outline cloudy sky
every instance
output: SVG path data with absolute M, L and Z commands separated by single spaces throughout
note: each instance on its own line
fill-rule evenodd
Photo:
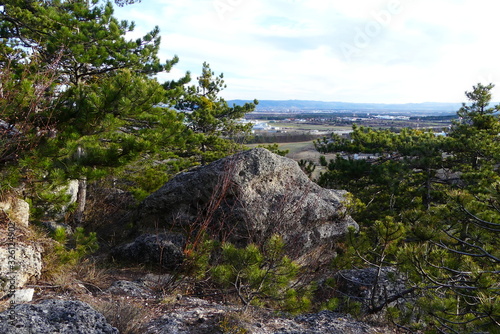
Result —
M 161 29 L 162 41 L 161 57 L 163 61 L 177 54 L 181 61 L 171 73 L 160 78 L 175 78 L 190 70 L 194 78 L 200 72 L 203 62 L 207 61 L 216 73 L 223 73 L 227 86 L 222 95 L 227 99 L 296 99 L 353 102 L 404 103 L 421 102 L 465 102 L 464 92 L 477 83 L 495 83 L 499 86 L 494 92 L 494 100 L 500 100 L 499 28 L 498 19 L 500 4 L 497 0 L 252 0 L 141 0 L 143 2 L 115 9 L 115 17 L 136 22 L 135 35 L 143 35 L 157 25 Z

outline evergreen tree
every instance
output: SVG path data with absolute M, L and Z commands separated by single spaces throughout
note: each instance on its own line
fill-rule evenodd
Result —
M 51 100 L 47 99 L 56 79 L 55 70 L 49 70 L 41 72 L 36 70 L 40 62 L 38 55 L 34 54 L 29 65 L 21 69 L 15 69 L 10 61 L 0 69 L 0 163 L 3 167 L 15 164 L 23 152 L 29 151 L 35 147 L 45 135 L 51 136 L 55 135 L 50 131 L 51 119 L 49 109 L 51 105 Z
M 98 0 L 56 1 L 19 1 L 14 0 L 5 2 L 3 10 L 0 14 L 0 36 L 4 41 L 6 53 L 2 55 L 2 62 L 14 56 L 19 60 L 24 59 L 34 50 L 38 51 L 45 65 L 54 64 L 54 59 L 61 58 L 57 63 L 61 84 L 76 85 L 94 80 L 107 73 L 113 73 L 120 69 L 128 69 L 138 73 L 153 74 L 169 69 L 178 61 L 177 56 L 162 65 L 157 56 L 160 44 L 159 29 L 157 27 L 145 36 L 134 41 L 125 39 L 125 34 L 134 29 L 134 24 L 123 21 L 119 22 L 113 15 L 113 8 L 111 3 L 100 4 Z
M 497 332 L 500 328 L 498 304 L 500 296 L 498 282 L 500 271 L 498 238 L 500 213 L 498 202 L 499 162 L 499 106 L 489 107 L 493 85 L 486 86 L 479 84 L 466 94 L 471 105 L 464 104 L 457 114 L 462 119 L 454 123 L 447 137 L 437 136 L 430 132 L 408 129 L 404 129 L 399 133 L 355 127 L 350 138 L 333 137 L 316 142 L 319 152 L 339 152 L 337 159 L 328 162 L 323 157 L 322 162 L 329 170 L 318 179 L 322 185 L 349 190 L 365 204 L 355 216 L 362 229 L 358 236 L 352 236 L 350 246 L 343 254 L 348 257 L 357 254 L 361 260 L 352 262 L 341 257 L 336 260 L 337 264 L 369 265 L 379 267 L 383 265 L 395 265 L 408 276 L 409 291 L 418 291 L 418 307 L 411 318 L 401 310 L 390 314 L 399 314 L 400 318 L 396 321 L 424 319 L 417 327 L 425 324 L 427 330 L 448 333 L 483 331 Z M 370 154 L 366 160 L 355 159 L 354 154 Z
M 250 244 L 243 248 L 239 248 L 229 243 L 224 243 L 221 247 L 221 262 L 210 269 L 210 275 L 221 287 L 224 294 L 235 293 L 244 305 L 244 311 L 250 304 L 263 305 L 270 305 L 294 313 L 307 310 L 311 305 L 307 295 L 307 291 L 302 291 L 301 295 L 293 286 L 293 281 L 297 280 L 300 268 L 297 264 L 290 260 L 284 253 L 284 241 L 277 235 L 272 235 L 261 250 L 254 244 Z
M 162 63 L 158 57 L 160 39 L 158 27 L 135 41 L 126 39 L 125 35 L 134 29 L 134 24 L 114 19 L 112 3 L 95 0 L 55 1 L 11 1 L 4 2 L 0 10 L 0 62 L 3 81 L 0 91 L 9 93 L 8 98 L 0 99 L 0 117 L 7 130 L 0 133 L 0 141 L 6 145 L 0 151 L 1 171 L 4 175 L 2 189 L 8 189 L 23 183 L 26 194 L 37 192 L 37 198 L 43 197 L 43 193 L 33 187 L 40 185 L 45 190 L 69 179 L 80 179 L 79 204 L 75 217 L 80 223 L 84 209 L 87 182 L 111 175 L 125 177 L 141 185 L 135 188 L 137 195 L 142 196 L 160 186 L 170 175 L 194 164 L 213 160 L 231 153 L 240 148 L 232 139 L 248 130 L 249 126 L 238 124 L 236 120 L 254 109 L 255 104 L 229 107 L 218 95 L 225 86 L 221 74 L 217 78 L 206 63 L 203 67 L 203 73 L 198 79 L 198 86 L 187 86 L 190 80 L 189 72 L 180 80 L 159 84 L 153 75 L 171 69 L 178 61 L 177 57 Z M 116 1 L 120 6 L 134 1 Z M 178 109 L 167 108 L 170 104 Z
M 226 86 L 223 79 L 223 74 L 216 76 L 208 64 L 204 62 L 201 75 L 197 79 L 199 85 L 183 87 L 172 91 L 174 95 L 171 102 L 173 106 L 184 114 L 188 127 L 197 134 L 197 140 L 192 148 L 192 152 L 199 155 L 199 159 L 202 164 L 213 161 L 242 148 L 235 140 L 248 134 L 251 129 L 251 124 L 243 124 L 236 121 L 246 114 L 253 111 L 258 103 L 257 99 L 252 103 L 246 103 L 242 106 L 235 105 L 231 107 L 219 94 Z M 176 86 L 166 82 L 165 88 L 171 89 Z
M 452 170 L 461 176 L 458 183 L 448 187 L 446 194 L 448 203 L 436 207 L 432 214 L 433 218 L 429 226 L 434 232 L 433 238 L 426 244 L 426 251 L 412 249 L 410 253 L 418 273 L 424 285 L 436 286 L 426 297 L 433 299 L 428 310 L 432 316 L 436 327 L 444 331 L 459 331 L 463 332 L 484 331 L 495 332 L 500 329 L 500 315 L 498 305 L 500 301 L 498 281 L 500 273 L 500 260 L 498 235 L 500 231 L 499 188 L 500 175 L 498 167 L 500 147 L 500 120 L 498 112 L 500 106 L 488 107 L 491 101 L 491 90 L 495 86 L 478 84 L 471 92 L 465 92 L 471 105 L 464 104 L 457 114 L 462 118 L 452 126 L 447 153 L 450 157 Z
M 464 103 L 461 109 L 457 113 L 460 118 L 460 122 L 455 125 L 458 126 L 461 124 L 469 125 L 479 130 L 489 130 L 498 129 L 498 119 L 494 116 L 500 109 L 499 105 L 492 107 L 488 107 L 491 102 L 492 96 L 491 91 L 495 86 L 491 84 L 485 86 L 478 82 L 477 86 L 473 86 L 473 91 L 469 92 L 465 92 L 466 97 L 472 102 L 470 106 Z
M 388 215 L 399 215 L 403 210 L 428 208 L 435 197 L 439 198 L 440 179 L 436 174 L 438 170 L 446 167 L 446 162 L 443 158 L 444 149 L 448 138 L 437 136 L 432 132 L 410 129 L 403 129 L 398 133 L 387 130 L 376 130 L 354 125 L 350 138 L 343 138 L 334 134 L 331 138 L 320 140 L 315 143 L 317 149 L 322 153 L 337 152 L 338 156 L 329 162 L 322 158 L 322 164 L 328 167 L 328 172 L 322 174 L 318 180 L 319 184 L 326 187 L 346 189 L 352 192 L 362 201 L 370 207 L 376 208 L 375 212 L 381 214 L 373 216 L 374 212 L 369 213 L 366 218 L 362 216 L 355 217 L 361 222 L 369 224 L 376 219 L 381 219 Z
M 491 170 L 494 164 L 498 162 L 500 158 L 500 141 L 498 135 L 500 132 L 500 126 L 499 115 L 500 105 L 489 107 L 492 98 L 491 91 L 494 87 L 492 83 L 486 86 L 479 84 L 470 92 L 466 92 L 467 97 L 471 102 L 470 106 L 464 103 L 461 109 L 458 111 L 459 121 L 454 123 L 451 136 L 455 145 L 449 148 L 453 153 L 456 165 L 459 165 L 461 170 L 475 171 L 480 173 L 483 170 Z
M 38 145 L 17 153 L 16 161 L 11 161 L 13 166 L 22 171 L 21 177 L 27 185 L 72 178 L 81 180 L 79 216 L 84 210 L 86 181 L 101 177 L 137 159 L 140 153 L 149 153 L 161 157 L 172 157 L 182 150 L 191 133 L 184 125 L 182 116 L 173 110 L 160 108 L 159 104 L 167 100 L 164 88 L 151 76 L 162 71 L 168 71 L 178 61 L 177 57 L 162 64 L 157 56 L 160 40 L 158 27 L 137 41 L 128 41 L 124 35 L 135 27 L 125 21 L 119 22 L 113 17 L 112 3 L 102 4 L 94 1 L 10 1 L 5 3 L 1 12 L 0 35 L 5 42 L 1 49 L 0 62 L 10 65 L 10 85 L 25 87 L 30 83 L 23 84 L 23 73 L 29 73 L 28 78 L 40 76 L 49 71 L 53 77 L 43 93 L 44 99 L 38 99 L 34 103 L 43 102 L 43 108 L 33 106 L 23 114 L 12 105 L 4 105 L 1 117 L 11 128 L 31 130 L 22 134 L 23 138 L 39 136 Z M 23 117 L 27 112 L 37 116 L 32 119 Z

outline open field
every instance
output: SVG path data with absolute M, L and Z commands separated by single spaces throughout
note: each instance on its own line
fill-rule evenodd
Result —
M 303 142 L 279 143 L 279 150 L 289 150 L 289 153 L 285 156 L 296 161 L 305 160 L 311 161 L 317 166 L 314 175 L 313 173 L 313 178 L 318 177 L 320 172 L 326 169 L 320 165 L 319 161 L 321 154 L 316 150 L 314 146 L 313 141 L 307 141 Z M 334 158 L 336 154 L 326 154 L 325 157 L 329 160 Z M 252 148 L 256 147 L 260 144 L 250 144 L 246 147 Z
M 339 131 L 351 129 L 353 123 L 362 126 L 384 129 L 400 129 L 405 127 L 434 129 L 439 131 L 450 126 L 456 115 L 416 116 L 411 117 L 407 115 L 379 115 L 363 113 L 328 113 L 306 114 L 261 114 L 247 114 L 248 119 L 255 121 L 268 123 L 271 127 L 277 127 L 285 131 L 315 131 L 324 132 Z
M 289 150 L 287 157 L 291 158 L 298 161 L 302 159 L 315 161 L 319 159 L 320 154 L 316 150 L 314 146 L 313 141 L 307 141 L 303 142 L 279 143 L 279 150 Z M 247 147 L 252 148 L 256 147 L 263 144 L 248 144 Z M 266 143 L 262 145 L 267 145 Z
M 317 167 L 314 176 L 317 176 L 325 168 L 320 166 L 319 161 L 321 154 L 315 149 L 312 138 L 320 138 L 328 135 L 333 132 L 347 132 L 352 130 L 352 125 L 355 124 L 362 126 L 381 129 L 390 129 L 395 131 L 407 127 L 411 128 L 432 129 L 437 132 L 447 129 L 451 124 L 453 117 L 449 116 L 416 117 L 396 118 L 369 117 L 368 115 L 352 115 L 340 117 L 336 114 L 296 115 L 292 118 L 291 115 L 268 114 L 270 115 L 261 114 L 252 116 L 251 119 L 258 121 L 267 123 L 272 131 L 261 130 L 255 132 L 257 139 L 259 139 L 258 143 L 245 145 L 251 148 L 272 143 L 278 143 L 280 150 L 289 150 L 288 157 L 297 161 L 304 160 L 313 162 Z M 327 160 L 335 158 L 335 154 L 326 154 Z

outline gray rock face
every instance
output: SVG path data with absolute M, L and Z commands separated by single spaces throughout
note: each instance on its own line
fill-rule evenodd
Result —
M 302 171 L 295 161 L 274 154 L 265 149 L 256 148 L 217 161 L 178 175 L 156 192 L 143 201 L 139 209 L 137 217 L 142 227 L 153 226 L 167 227 L 189 232 L 205 228 L 212 234 L 239 245 L 255 242 L 260 243 L 273 234 L 278 233 L 286 240 L 290 256 L 295 259 L 309 259 L 313 256 L 326 255 L 332 241 L 345 235 L 351 225 L 357 229 L 357 224 L 347 215 L 343 204 L 345 192 L 321 188 L 310 180 Z
M 275 334 L 356 334 L 372 334 L 381 333 L 380 329 L 372 327 L 364 322 L 357 321 L 350 316 L 329 311 L 322 311 L 318 313 L 302 315 L 295 318 L 295 323 L 299 324 L 300 329 L 286 329 L 275 332 Z
M 42 269 L 42 263 L 41 250 L 35 245 L 27 245 L 23 243 L 17 243 L 14 245 L 6 245 L 0 247 L 0 297 L 22 287 L 31 280 L 40 277 Z
M 130 243 L 115 248 L 112 252 L 112 256 L 120 260 L 125 261 L 139 263 L 147 263 L 155 265 L 160 265 L 168 269 L 173 269 L 183 261 L 184 257 L 183 250 L 186 240 L 181 234 L 173 234 L 161 233 L 159 234 L 145 234 L 140 236 Z
M 405 307 L 405 303 L 412 299 L 414 290 L 407 286 L 405 277 L 393 267 L 382 267 L 379 272 L 378 268 L 372 268 L 344 270 L 338 272 L 335 277 L 339 284 L 338 289 L 340 296 L 348 297 L 352 301 L 360 302 L 362 311 L 368 313 L 379 312 L 383 310 L 380 308 L 386 304 L 389 306 L 396 306 L 402 309 Z
M 33 288 L 28 288 L 30 289 L 26 289 L 16 290 L 13 296 L 9 299 L 9 303 L 13 303 L 17 304 L 30 302 L 33 300 L 34 290 Z
M 124 280 L 120 280 L 112 283 L 112 285 L 105 291 L 114 295 L 122 295 L 145 299 L 150 298 L 154 298 L 153 292 L 142 282 L 133 282 Z
M 350 316 L 328 311 L 323 311 L 318 313 L 302 315 L 294 318 L 277 316 L 268 314 L 255 313 L 251 316 L 239 316 L 237 308 L 205 301 L 195 298 L 184 298 L 177 303 L 172 310 L 161 317 L 145 325 L 145 332 L 149 334 L 203 334 L 228 333 L 230 328 L 232 333 L 275 334 L 366 334 L 391 333 L 388 328 L 377 328 L 356 320 Z
M 391 333 L 390 328 L 377 328 L 356 320 L 350 316 L 328 311 L 302 315 L 294 318 L 278 316 L 271 312 L 261 310 L 249 315 L 243 315 L 237 306 L 226 305 L 191 297 L 184 297 L 179 299 L 159 317 L 141 326 L 140 332 L 151 334 L 209 334 L 235 332 L 246 332 L 256 334 L 321 334 L 325 333 L 342 334 L 362 334 Z M 38 304 L 32 305 L 28 304 L 18 305 L 11 309 L 0 314 L 0 334 L 50 334 L 54 333 L 75 334 L 115 334 L 119 331 L 107 323 L 104 317 L 87 304 L 79 301 L 45 300 Z
M 22 226 L 27 227 L 29 223 L 29 204 L 25 201 L 21 199 L 15 198 L 11 198 L 7 200 L 0 202 L 0 210 L 6 213 L 13 222 Z
M 145 325 L 146 333 L 151 334 L 189 334 L 193 333 L 202 334 L 222 333 L 218 328 L 218 321 L 225 313 L 230 311 L 230 308 L 213 303 L 197 298 L 185 297 L 169 312 L 157 319 Z
M 42 270 L 42 262 L 41 253 L 43 250 L 41 246 L 34 242 L 25 242 L 26 236 L 32 232 L 28 229 L 29 219 L 29 205 L 26 201 L 16 198 L 8 198 L 0 203 L 0 221 L 3 230 L 0 234 L 0 298 L 8 294 L 12 295 L 16 290 L 22 287 L 28 282 L 33 279 L 39 278 Z
M 85 303 L 77 301 L 49 300 L 45 300 L 36 305 L 27 304 L 17 305 L 7 311 L 0 313 L 0 334 L 51 334 L 55 333 L 74 334 L 117 334 L 118 330 L 107 323 L 103 315 L 102 315 Z

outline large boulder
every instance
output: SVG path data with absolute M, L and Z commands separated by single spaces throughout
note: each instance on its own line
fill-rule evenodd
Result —
M 0 245 L 0 297 L 11 294 L 29 282 L 37 279 L 40 277 L 42 270 L 42 249 L 35 244 L 31 244 L 31 245 L 20 242 L 13 244 Z
M 274 233 L 281 234 L 287 244 L 288 255 L 297 260 L 302 259 L 310 263 L 312 258 L 327 260 L 331 257 L 331 245 L 333 241 L 344 236 L 351 226 L 357 228 L 356 222 L 347 214 L 344 203 L 346 191 L 325 189 L 312 182 L 303 172 L 296 161 L 274 154 L 264 148 L 256 148 L 214 162 L 178 175 L 143 201 L 138 210 L 138 223 L 143 229 L 156 228 L 173 229 L 191 234 L 202 231 L 239 245 L 244 245 L 250 242 L 261 243 Z
M 51 334 L 55 333 L 76 334 L 118 334 L 118 330 L 107 323 L 103 315 L 96 311 L 87 304 L 80 301 L 45 300 L 37 304 L 20 304 L 15 306 L 0 314 L 0 333 L 19 334 Z
M 157 234 L 143 234 L 131 242 L 117 247 L 112 250 L 111 254 L 114 258 L 122 261 L 138 263 L 145 263 L 163 267 L 169 269 L 174 269 L 181 264 L 184 258 L 183 250 L 186 240 L 184 236 L 180 234 L 166 233 L 161 233 Z

